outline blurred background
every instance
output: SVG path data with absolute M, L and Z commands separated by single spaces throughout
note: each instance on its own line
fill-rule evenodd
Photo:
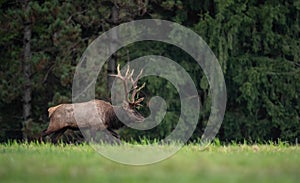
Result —
M 176 22 L 194 31 L 204 39 L 217 57 L 223 70 L 227 89 L 227 107 L 225 117 L 217 137 L 223 142 L 237 141 L 264 142 L 281 140 L 293 143 L 300 137 L 300 123 L 299 119 L 300 105 L 300 1 L 286 0 L 248 0 L 244 1 L 236 0 L 124 0 L 105 0 L 95 1 L 89 0 L 59 1 L 1 0 L 0 5 L 0 79 L 0 141 L 4 142 L 9 139 L 26 140 L 35 140 L 41 131 L 47 127 L 49 121 L 47 109 L 52 106 L 64 103 L 71 103 L 73 74 L 82 54 L 89 44 L 100 35 L 111 28 L 125 22 L 141 19 L 161 19 Z M 186 53 L 175 46 L 153 41 L 143 41 L 124 47 L 114 54 L 106 64 L 99 75 L 96 87 L 96 98 L 110 101 L 109 89 L 113 80 L 107 74 L 115 73 L 117 64 L 123 65 L 128 61 L 146 55 L 160 55 L 170 58 L 178 63 L 189 73 L 197 88 L 200 97 L 201 107 L 198 126 L 190 140 L 195 142 L 201 137 L 210 113 L 211 102 L 208 82 L 199 65 Z M 172 84 L 166 80 L 156 77 L 148 77 L 140 79 L 147 84 L 141 93 L 146 99 L 140 111 L 144 114 L 148 114 L 147 102 L 152 96 L 159 95 L 167 101 L 167 113 L 162 123 L 153 129 L 146 131 L 140 131 L 129 129 L 123 129 L 119 132 L 124 140 L 159 139 L 163 138 L 175 128 L 180 114 L 180 102 L 178 93 Z M 67 131 L 64 138 L 75 141 L 82 136 Z

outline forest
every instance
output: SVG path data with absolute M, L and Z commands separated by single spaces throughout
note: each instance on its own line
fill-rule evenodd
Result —
M 205 41 L 216 56 L 224 74 L 227 93 L 227 100 L 225 116 L 217 136 L 222 142 L 241 142 L 245 140 L 252 142 L 286 141 L 290 143 L 297 143 L 300 133 L 300 1 L 286 0 L 200 0 L 83 0 L 66 1 L 52 0 L 48 1 L 40 0 L 1 0 L 0 5 L 0 56 L 0 142 L 4 142 L 10 139 L 22 140 L 26 139 L 33 140 L 37 138 L 42 130 L 46 128 L 49 122 L 48 113 L 48 108 L 59 104 L 72 102 L 72 86 L 75 69 L 85 49 L 100 35 L 118 25 L 135 20 L 150 19 L 160 19 L 175 22 L 190 29 L 199 35 Z M 175 61 L 189 73 L 197 89 L 199 95 L 201 108 L 197 127 L 189 141 L 197 141 L 203 133 L 211 110 L 211 95 L 208 81 L 200 66 L 185 52 L 176 46 L 154 41 L 143 41 L 126 46 L 117 51 L 104 66 L 104 68 L 98 76 L 95 92 L 97 99 L 110 101 L 110 93 L 111 79 L 108 75 L 116 72 L 117 63 L 123 65 L 129 61 L 147 55 L 161 55 Z M 119 130 L 123 140 L 161 139 L 168 135 L 175 128 L 180 112 L 180 100 L 174 100 L 179 94 L 169 81 L 156 77 L 145 77 L 140 80 L 146 84 L 141 95 L 146 98 L 141 112 L 147 114 L 147 102 L 153 95 L 160 95 L 167 103 L 167 112 L 162 122 L 153 129 L 142 131 L 127 128 Z M 66 136 L 77 137 L 69 132 Z

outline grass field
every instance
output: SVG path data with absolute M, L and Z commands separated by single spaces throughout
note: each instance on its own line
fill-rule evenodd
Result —
M 299 182 L 300 178 L 300 146 L 276 145 L 231 145 L 227 146 L 213 145 L 204 150 L 199 150 L 198 145 L 189 145 L 184 147 L 177 153 L 173 156 L 161 162 L 155 164 L 144 166 L 132 166 L 120 164 L 107 159 L 98 154 L 93 148 L 86 144 L 82 145 L 69 145 L 33 144 L 22 144 L 13 143 L 9 144 L 0 144 L 0 182 L 10 183 L 11 182 L 123 182 L 133 183 L 150 182 L 167 182 L 171 183 L 184 182 L 239 182 L 265 182 L 279 183 L 288 182 Z M 120 145 L 118 148 L 125 148 Z

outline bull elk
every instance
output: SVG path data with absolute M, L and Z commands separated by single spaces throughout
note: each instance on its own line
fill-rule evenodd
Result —
M 85 129 L 89 129 L 92 136 L 98 131 L 107 129 L 110 134 L 118 139 L 119 135 L 114 131 L 124 126 L 124 125 L 117 116 L 115 113 L 122 114 L 122 118 L 125 118 L 125 120 L 133 122 L 140 122 L 144 121 L 144 117 L 138 112 L 137 113 L 136 107 L 140 105 L 144 98 L 140 98 L 136 100 L 136 96 L 138 93 L 144 86 L 138 87 L 137 83 L 141 76 L 143 69 L 134 80 L 133 75 L 133 69 L 131 72 L 129 66 L 124 76 L 122 76 L 120 69 L 120 65 L 118 65 L 117 70 L 118 73 L 115 75 L 110 75 L 119 79 L 123 82 L 125 93 L 125 99 L 121 106 L 114 106 L 110 103 L 102 100 L 93 100 L 86 102 L 80 103 L 66 104 L 62 104 L 52 107 L 48 109 L 50 121 L 48 128 L 42 132 L 41 137 L 43 138 L 49 135 L 53 134 L 51 138 L 52 142 L 56 143 L 61 135 L 68 129 L 74 130 Z M 129 97 L 128 82 L 131 82 L 133 88 L 130 100 Z

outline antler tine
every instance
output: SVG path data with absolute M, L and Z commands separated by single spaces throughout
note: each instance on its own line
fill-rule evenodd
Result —
M 128 77 L 128 80 L 132 78 L 134 72 L 134 68 Z
M 127 77 L 128 79 L 129 69 L 129 65 L 125 74 L 125 76 L 122 76 L 120 69 L 120 64 L 118 64 L 117 69 L 117 74 L 110 74 L 110 76 L 113 76 L 118 78 L 122 80 L 123 82 L 123 84 L 125 92 L 125 98 L 127 102 L 130 102 L 128 98 L 128 93 L 129 95 L 128 88 L 128 81 Z
M 143 68 L 137 76 L 136 79 L 133 79 L 132 75 L 130 78 L 130 79 L 132 83 L 133 86 L 136 86 L 138 81 L 140 78 L 143 72 Z
M 143 72 L 143 70 L 142 68 L 140 72 L 134 80 L 133 77 L 130 77 L 131 82 L 133 87 L 133 91 L 131 97 L 131 102 L 134 103 L 135 103 L 135 97 L 138 92 L 145 86 L 145 82 L 140 88 L 138 88 L 137 83 L 141 76 Z
M 136 80 L 139 80 L 143 72 L 143 69 L 141 69 L 141 70 L 137 77 L 136 76 Z
M 132 103 L 137 105 L 143 100 L 142 98 L 137 101 L 135 101 L 136 94 L 145 86 L 145 82 L 141 87 L 138 88 L 137 84 L 143 72 L 143 68 L 140 72 L 135 79 L 133 79 L 134 69 L 131 72 L 130 70 L 130 66 L 128 65 L 127 69 L 124 76 L 122 76 L 120 68 L 120 64 L 118 64 L 117 69 L 117 74 L 110 74 L 110 76 L 113 76 L 118 78 L 122 80 L 123 82 L 125 93 L 125 98 L 127 102 Z M 133 89 L 131 97 L 131 102 L 128 97 L 129 93 L 128 86 L 128 80 L 131 81 Z
M 120 65 L 121 64 L 118 64 L 117 69 L 117 75 L 121 76 Z
M 126 78 L 124 79 L 127 79 L 129 75 L 130 70 L 130 66 L 128 65 L 126 72 L 124 77 Z
M 123 80 L 124 80 L 124 78 L 121 74 L 120 70 L 120 66 L 118 63 L 117 70 L 117 74 L 109 74 L 109 76 L 111 76 L 119 78 Z

